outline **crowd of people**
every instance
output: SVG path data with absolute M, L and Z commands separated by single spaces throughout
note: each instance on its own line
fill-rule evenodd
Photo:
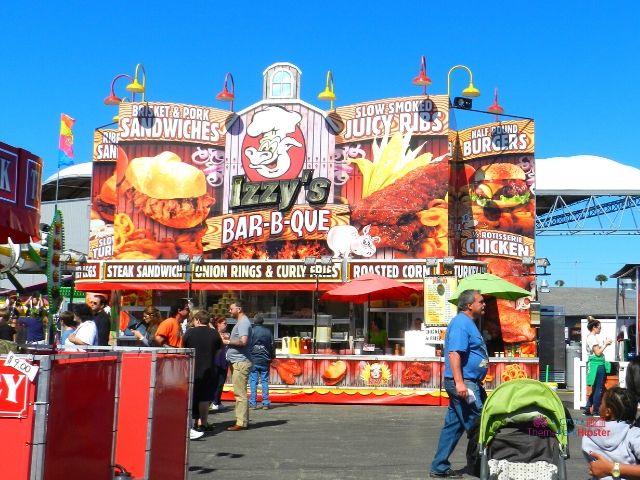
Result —
M 4 304 L 0 308 L 0 340 L 9 342 L 25 344 L 45 344 L 46 311 L 44 302 L 42 297 L 29 297 L 21 301 L 14 295 L 8 298 Z
M 236 321 L 232 331 L 228 334 L 226 317 L 212 316 L 205 310 L 192 312 L 187 299 L 181 299 L 172 306 L 166 320 L 160 320 L 159 312 L 154 307 L 147 307 L 143 314 L 143 321 L 129 327 L 136 337 L 147 346 L 193 348 L 195 352 L 194 383 L 192 398 L 192 410 L 193 427 L 190 433 L 193 440 L 214 428 L 208 421 L 208 411 L 220 411 L 225 408 L 220 399 L 230 368 L 235 400 L 235 424 L 227 428 L 230 432 L 245 430 L 249 427 L 249 408 L 256 408 L 258 383 L 260 377 L 263 408 L 269 409 L 268 382 L 270 364 L 275 356 L 275 343 L 271 331 L 263 326 L 264 321 L 262 315 L 256 315 L 253 325 L 245 313 L 243 306 L 239 301 L 230 305 L 229 314 Z M 248 384 L 251 392 L 250 401 L 247 395 Z
M 226 333 L 227 323 L 224 317 L 213 317 L 205 310 L 191 312 L 189 304 L 186 300 L 179 300 L 170 310 L 169 317 L 158 324 L 154 323 L 153 345 L 162 346 L 191 348 L 195 349 L 194 386 L 192 396 L 192 411 L 193 427 L 190 433 L 191 439 L 196 439 L 214 427 L 208 421 L 208 411 L 219 411 L 224 409 L 220 398 L 230 368 L 235 402 L 235 424 L 227 428 L 228 431 L 241 431 L 249 428 L 249 407 L 255 408 L 257 400 L 257 378 L 260 377 L 261 383 L 263 408 L 269 408 L 268 383 L 269 366 L 275 355 L 275 343 L 271 331 L 263 327 L 263 317 L 257 314 L 253 325 L 245 313 L 243 305 L 238 301 L 230 305 L 229 314 L 236 321 L 231 333 Z M 250 401 L 247 395 L 247 387 L 250 382 Z M 145 325 L 149 330 L 149 322 Z
M 133 317 L 122 334 L 135 338 L 143 347 L 191 348 L 195 350 L 194 379 L 192 394 L 192 426 L 189 437 L 196 440 L 214 427 L 208 422 L 208 412 L 225 410 L 221 400 L 224 385 L 230 369 L 235 401 L 235 423 L 228 431 L 240 431 L 249 428 L 249 409 L 257 409 L 258 384 L 261 388 L 262 409 L 268 409 L 270 405 L 268 392 L 270 363 L 275 357 L 275 344 L 272 332 L 263 326 L 264 318 L 259 313 L 252 322 L 245 313 L 243 303 L 237 302 L 230 305 L 229 314 L 236 322 L 231 332 L 227 332 L 227 318 L 212 315 L 206 310 L 192 311 L 188 299 L 180 299 L 170 308 L 168 317 L 163 320 L 159 308 L 147 306 L 142 313 L 142 319 Z M 85 302 L 72 304 L 68 310 L 59 313 L 59 329 L 55 341 L 59 350 L 80 350 L 89 346 L 107 346 L 115 343 L 111 331 L 112 322 L 107 297 L 96 294 Z M 41 316 L 36 314 L 35 306 L 30 310 L 20 310 L 14 301 L 0 308 L 0 342 L 8 342 L 7 351 L 15 349 L 15 343 L 45 343 L 45 325 Z M 250 398 L 246 393 L 250 386 Z
M 270 409 L 269 378 L 270 365 L 275 356 L 275 344 L 272 332 L 264 326 L 264 317 L 258 313 L 251 322 L 246 314 L 243 304 L 237 301 L 229 306 L 229 316 L 236 320 L 233 329 L 227 333 L 227 318 L 213 315 L 206 310 L 192 311 L 188 300 L 182 298 L 172 306 L 165 320 L 157 308 L 149 306 L 144 309 L 141 320 L 135 319 L 128 325 L 125 333 L 134 337 L 145 347 L 193 348 L 195 352 L 192 398 L 192 426 L 189 438 L 198 439 L 213 428 L 208 419 L 209 412 L 224 410 L 221 395 L 230 369 L 235 401 L 235 422 L 227 431 L 241 431 L 249 428 L 249 410 L 258 408 L 258 386 L 261 387 L 261 409 Z M 460 473 L 452 469 L 449 459 L 463 433 L 468 433 L 467 472 L 478 474 L 477 442 L 479 423 L 486 395 L 482 384 L 489 367 L 489 357 L 484 339 L 478 327 L 478 322 L 484 313 L 485 303 L 480 291 L 468 290 L 459 295 L 458 313 L 448 325 L 444 343 L 444 386 L 449 398 L 449 405 L 431 467 L 430 478 L 463 478 Z M 626 376 L 626 388 L 605 389 L 604 382 L 609 367 L 602 352 L 613 342 L 600 336 L 601 326 L 599 321 L 589 317 L 586 347 L 589 356 L 587 383 L 593 387 L 583 414 L 600 417 L 608 434 L 601 436 L 585 436 L 582 441 L 582 449 L 592 478 L 619 478 L 640 479 L 640 420 L 636 420 L 637 408 L 640 397 L 640 358 L 630 362 Z M 60 313 L 59 345 L 67 349 L 80 349 L 85 346 L 109 345 L 111 320 L 106 297 L 97 296 L 84 303 L 73 304 L 71 310 Z M 45 329 L 39 310 L 41 301 L 31 301 L 29 308 L 23 309 L 9 303 L 0 307 L 0 342 L 17 342 L 20 331 L 23 343 L 40 343 L 44 341 Z M 372 324 L 372 331 L 381 331 Z

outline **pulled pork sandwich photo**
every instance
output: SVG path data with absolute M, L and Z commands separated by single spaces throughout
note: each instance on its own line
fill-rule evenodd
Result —
M 102 186 L 99 194 L 95 199 L 94 209 L 102 219 L 113 224 L 116 206 L 116 175 L 114 174 L 105 181 Z
M 472 184 L 471 199 L 482 207 L 494 206 L 500 208 L 511 208 L 527 204 L 531 198 L 530 190 L 526 182 L 526 174 L 519 166 L 509 163 L 495 163 L 478 168 L 472 178 Z
M 202 222 L 208 217 L 211 205 L 216 201 L 207 192 L 207 183 L 204 173 L 199 169 L 182 161 L 180 157 L 172 152 L 166 151 L 154 157 L 142 157 L 134 159 L 128 164 L 123 185 L 126 198 L 133 203 L 135 208 L 154 220 L 166 226 L 183 229 L 194 227 Z

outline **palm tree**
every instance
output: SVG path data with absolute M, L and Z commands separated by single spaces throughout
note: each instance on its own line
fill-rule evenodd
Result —
M 554 282 L 557 287 L 561 287 L 564 286 L 565 282 L 564 280 L 559 279 Z
M 602 274 L 598 274 L 595 278 L 595 281 L 600 283 L 600 288 L 602 288 L 602 284 L 607 281 L 608 281 L 608 277 L 606 275 Z

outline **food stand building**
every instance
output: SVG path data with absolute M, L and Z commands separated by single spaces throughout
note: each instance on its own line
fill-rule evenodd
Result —
M 372 319 L 387 331 L 391 352 L 401 352 L 414 319 L 420 319 L 435 348 L 453 311 L 447 300 L 460 277 L 488 270 L 529 290 L 533 279 L 521 258 L 534 256 L 534 129 L 532 120 L 500 121 L 454 131 L 448 95 L 429 95 L 384 99 L 324 111 L 299 99 L 301 71 L 293 65 L 279 62 L 264 70 L 263 100 L 238 112 L 200 106 L 156 102 L 120 103 L 118 128 L 96 130 L 94 137 L 93 203 L 88 263 L 77 277 L 78 288 L 86 291 L 119 290 L 124 305 L 166 304 L 192 290 L 213 315 L 227 315 L 229 303 L 241 299 L 249 314 L 263 312 L 285 352 L 296 354 L 309 346 L 298 338 L 314 337 L 324 355 L 278 358 L 272 372 L 273 383 L 285 385 L 288 397 L 312 395 L 314 401 L 373 401 L 439 403 L 441 357 L 372 355 L 341 357 L 358 349 Z M 491 366 L 492 382 L 537 374 L 535 328 L 531 326 L 528 300 L 490 302 L 483 332 L 494 352 L 514 356 Z M 317 300 L 319 292 L 372 272 L 416 286 L 424 292 L 408 299 L 357 306 Z

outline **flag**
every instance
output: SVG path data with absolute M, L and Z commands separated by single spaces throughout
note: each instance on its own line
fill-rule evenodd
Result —
M 72 165 L 74 164 L 73 155 L 73 141 L 74 139 L 72 130 L 75 120 L 62 112 L 61 117 L 60 126 L 59 149 L 58 168 Z

